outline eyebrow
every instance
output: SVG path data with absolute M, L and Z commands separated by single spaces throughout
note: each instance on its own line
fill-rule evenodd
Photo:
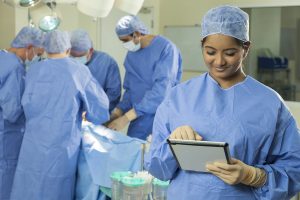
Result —
M 222 51 L 235 50 L 239 50 L 236 48 L 227 48 L 229 49 L 225 49 Z M 216 48 L 209 46 L 204 46 L 204 48 L 210 48 L 214 50 L 218 50 Z

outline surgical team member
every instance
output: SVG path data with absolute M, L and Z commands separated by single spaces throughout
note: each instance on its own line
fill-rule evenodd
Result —
M 35 60 L 35 49 L 41 46 L 42 42 L 42 33 L 37 29 L 29 27 L 23 27 L 11 43 L 11 47 L 6 50 L 1 50 L 0 55 L 0 129 L 0 200 L 8 200 L 11 192 L 11 188 L 13 180 L 23 136 L 24 133 L 25 121 L 21 104 L 21 99 L 24 89 L 25 64 Z
M 273 90 L 245 74 L 242 67 L 242 63 L 246 57 L 250 47 L 248 14 L 236 7 L 228 6 L 221 6 L 209 10 L 203 18 L 201 29 L 203 58 L 208 68 L 209 72 L 175 87 L 165 99 L 158 109 L 154 122 L 154 128 L 151 147 L 146 159 L 145 166 L 151 174 L 160 179 L 171 181 L 168 191 L 168 199 L 177 200 L 187 199 L 192 200 L 205 199 L 210 200 L 235 200 L 239 199 L 248 200 L 265 199 L 280 200 L 289 199 L 300 190 L 300 135 L 295 120 L 279 95 Z M 233 158 L 231 165 L 217 161 L 207 165 L 207 173 L 200 173 L 181 170 L 175 160 L 167 143 L 166 138 L 195 140 L 218 141 L 229 143 L 230 152 Z
M 113 58 L 107 54 L 103 52 L 94 50 L 93 47 L 92 42 L 87 32 L 81 29 L 76 29 L 78 30 L 73 31 L 71 35 L 71 46 L 72 46 L 70 54 L 73 58 L 77 59 L 80 62 L 88 66 L 89 69 L 94 77 L 102 87 L 107 95 L 109 99 L 110 103 L 109 110 L 112 111 L 120 101 L 121 93 L 121 81 L 120 74 L 117 62 Z
M 69 34 L 57 30 L 52 32 L 47 33 L 45 40 L 45 48 L 48 58 L 36 64 L 32 65 L 27 74 L 26 78 L 24 94 L 22 98 L 22 104 L 26 119 L 26 127 L 14 181 L 11 198 L 13 200 L 72 200 L 74 196 L 75 173 L 76 171 L 79 148 L 81 140 L 81 132 L 82 112 L 87 111 L 86 118 L 95 124 L 101 124 L 109 119 L 109 115 L 108 111 L 109 103 L 107 96 L 92 76 L 87 67 L 68 57 L 71 47 Z
M 153 120 L 158 106 L 162 101 L 169 90 L 180 82 L 181 76 L 181 64 L 182 62 L 180 52 L 174 44 L 166 38 L 162 36 L 148 34 L 149 32 L 143 23 L 135 16 L 125 16 L 119 20 L 116 26 L 116 32 L 123 45 L 128 51 L 124 64 L 126 70 L 124 84 L 125 93 L 121 101 L 111 115 L 111 120 L 116 119 L 107 126 L 110 128 L 117 130 L 121 130 L 130 122 L 128 132 L 128 136 L 144 139 L 150 134 L 152 133 Z

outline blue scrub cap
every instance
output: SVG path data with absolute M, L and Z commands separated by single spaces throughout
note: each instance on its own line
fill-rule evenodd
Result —
M 126 36 L 131 34 L 135 32 L 135 31 L 139 32 L 143 34 L 149 34 L 149 32 L 147 28 L 141 20 L 137 17 L 132 15 L 128 15 L 121 18 L 118 22 L 115 29 L 117 35 L 120 37 Z
M 79 52 L 87 52 L 93 45 L 88 33 L 85 30 L 79 29 L 74 31 L 71 34 L 71 50 L 73 50 Z
M 34 47 L 38 47 L 43 48 L 44 36 L 43 32 L 36 28 L 27 26 L 22 28 L 14 39 L 11 43 L 11 47 L 16 48 L 25 48 L 29 46 L 29 45 L 33 45 Z
M 49 32 L 46 34 L 45 41 L 45 51 L 48 53 L 61 53 L 65 52 L 69 49 L 71 48 L 70 37 L 68 33 L 64 31 L 56 30 Z
M 201 35 L 202 39 L 210 35 L 217 34 L 221 34 L 233 37 L 243 41 L 249 41 L 249 18 L 248 14 L 237 7 L 225 5 L 210 9 L 205 15 L 202 20 L 201 30 Z

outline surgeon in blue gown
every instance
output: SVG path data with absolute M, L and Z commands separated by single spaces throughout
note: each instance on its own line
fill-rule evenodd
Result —
M 82 112 L 86 110 L 86 118 L 95 124 L 101 124 L 109 119 L 109 111 L 108 113 L 109 102 L 105 93 L 97 82 L 92 76 L 87 67 L 68 57 L 71 47 L 69 35 L 65 32 L 57 31 L 48 32 L 45 39 L 45 49 L 49 58 L 31 66 L 26 77 L 24 94 L 22 98 L 22 104 L 26 119 L 26 127 L 16 172 L 13 184 L 11 200 L 72 200 L 74 196 L 75 175 L 81 138 L 81 132 Z
M 159 35 L 151 35 L 143 23 L 135 16 L 125 16 L 119 20 L 116 26 L 116 32 L 123 45 L 128 51 L 124 63 L 126 71 L 125 75 L 124 86 L 125 92 L 121 101 L 111 115 L 111 120 L 114 120 L 107 126 L 110 128 L 116 130 L 121 130 L 130 122 L 127 135 L 141 139 L 146 139 L 147 136 L 152 133 L 153 120 L 158 106 L 162 101 L 169 90 L 180 82 L 181 76 L 181 65 L 182 63 L 180 51 L 178 49 L 171 41 L 164 37 Z
M 23 27 L 12 42 L 10 48 L 0 51 L 0 127 L 0 200 L 8 200 L 11 192 L 11 189 L 20 149 L 24 132 L 25 120 L 21 103 L 21 98 L 24 91 L 24 87 L 25 65 L 35 61 L 37 56 L 35 52 L 41 47 L 43 41 L 42 32 L 37 29 L 29 27 Z
M 159 107 L 155 117 L 153 135 L 150 150 L 145 159 L 145 166 L 151 174 L 162 180 L 171 180 L 168 192 L 168 199 L 177 200 L 197 200 L 201 199 L 212 200 L 254 200 L 258 199 L 273 200 L 282 200 L 289 199 L 300 190 L 300 135 L 295 120 L 278 93 L 243 72 L 242 63 L 246 57 L 250 47 L 248 14 L 236 7 L 226 6 L 221 6 L 209 10 L 203 18 L 201 29 L 203 58 L 210 72 L 179 85 L 172 90 Z M 217 141 L 229 143 L 229 147 L 232 158 L 232 164 L 216 161 L 206 165 L 208 171 L 203 173 L 181 170 L 173 156 L 167 143 L 166 138 L 194 140 Z
M 109 110 L 112 111 L 120 101 L 121 93 L 121 81 L 120 74 L 117 62 L 109 55 L 103 52 L 94 50 L 92 42 L 87 32 L 81 29 L 76 29 L 78 30 L 73 31 L 71 35 L 71 50 L 70 55 L 77 60 L 82 63 L 88 66 L 89 69 L 94 77 L 102 87 L 109 99 L 110 103 Z

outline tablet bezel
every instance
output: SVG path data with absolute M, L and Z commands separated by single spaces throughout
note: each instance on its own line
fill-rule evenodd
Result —
M 183 170 L 180 164 L 179 160 L 176 155 L 175 151 L 173 149 L 172 145 L 187 145 L 200 146 L 215 147 L 219 147 L 223 148 L 224 154 L 225 159 L 226 157 L 227 164 L 231 164 L 231 158 L 229 148 L 229 144 L 225 142 L 206 141 L 192 140 L 187 140 L 171 139 L 167 139 L 167 141 L 169 145 L 173 155 L 181 169 Z M 195 171 L 193 170 L 186 170 L 189 171 Z

